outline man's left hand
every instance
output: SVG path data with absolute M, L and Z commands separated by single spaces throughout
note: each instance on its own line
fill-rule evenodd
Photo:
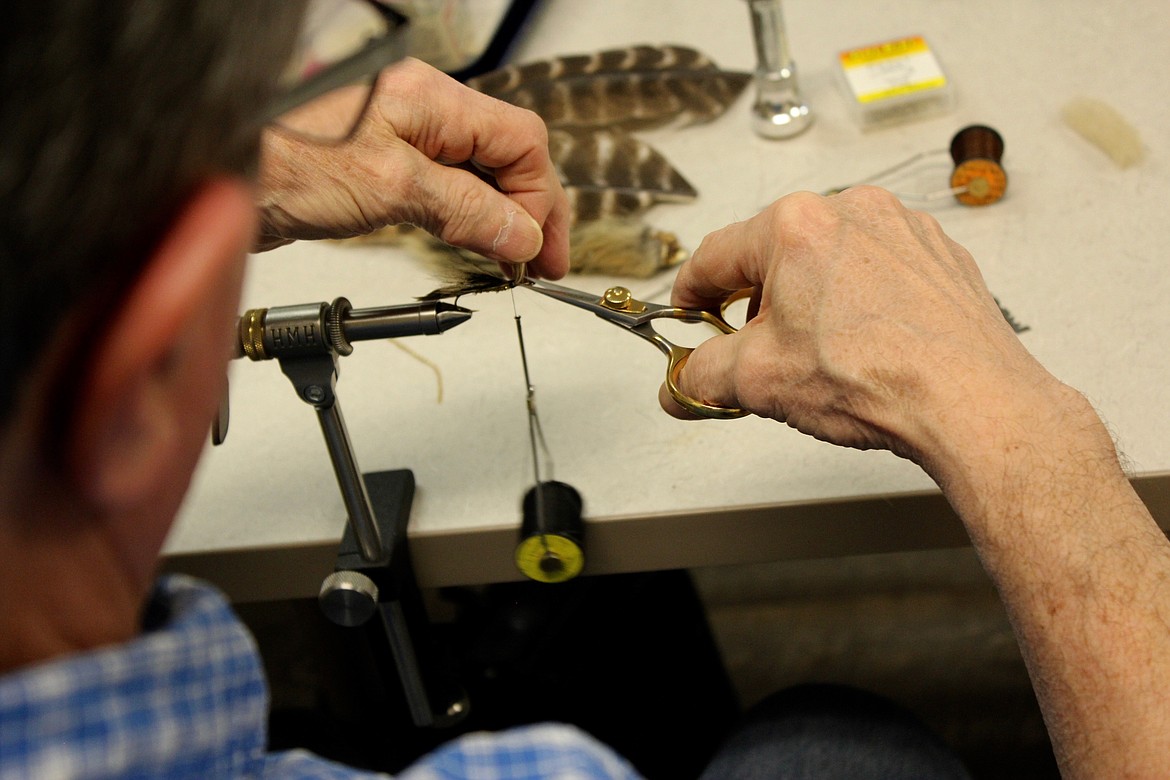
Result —
M 416 224 L 444 241 L 504 262 L 529 264 L 529 274 L 558 279 L 568 271 L 568 203 L 548 152 L 547 131 L 539 116 L 477 92 L 417 60 L 405 60 L 382 73 L 362 122 L 352 137 L 338 144 L 315 143 L 277 128 L 265 132 L 259 196 L 261 231 L 256 248 L 265 249 L 300 239 L 342 238 L 365 234 L 389 224 Z M 300 109 L 319 113 L 325 122 L 338 102 L 361 97 L 340 89 Z

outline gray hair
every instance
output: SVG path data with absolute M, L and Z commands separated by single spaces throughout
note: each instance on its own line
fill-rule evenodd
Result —
M 104 306 L 117 302 L 178 208 L 197 183 L 214 174 L 252 175 L 256 166 L 261 116 L 291 48 L 302 4 L 273 0 L 19 0 L 7 11 L 0 38 L 0 357 L 0 428 L 4 427 L 22 381 L 67 314 L 82 304 Z

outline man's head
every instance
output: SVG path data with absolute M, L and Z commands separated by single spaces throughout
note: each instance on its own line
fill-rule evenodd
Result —
M 0 29 L 0 347 L 4 369 L 0 387 L 0 670 L 53 654 L 124 638 L 135 630 L 136 607 L 204 442 L 222 382 L 245 256 L 255 229 L 249 178 L 256 164 L 261 118 L 292 45 L 302 4 L 274 0 L 48 0 L 10 8 Z
M 54 0 L 16 5 L 5 21 L 0 66 L 0 104 L 5 107 L 0 129 L 0 358 L 5 368 L 0 394 L 0 419 L 13 409 L 23 379 L 49 345 L 62 321 L 81 304 L 98 307 L 96 327 L 126 289 L 185 202 L 202 182 L 213 176 L 245 177 L 255 166 L 260 115 L 291 45 L 298 13 L 280 0 L 190 0 L 182 3 L 163 0 Z

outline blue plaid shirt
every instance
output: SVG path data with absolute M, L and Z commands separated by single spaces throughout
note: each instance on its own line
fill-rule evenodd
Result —
M 267 689 L 260 660 L 251 636 L 216 591 L 191 579 L 173 576 L 160 580 L 158 591 L 169 615 L 164 624 L 126 644 L 58 659 L 0 676 L 0 780 L 59 778 L 361 778 L 384 777 L 348 768 L 302 751 L 266 753 Z M 408 769 L 399 780 L 470 778 L 477 780 L 523 780 L 527 778 L 637 778 L 629 764 L 582 732 L 567 726 L 545 725 L 492 734 L 472 734 L 452 742 Z

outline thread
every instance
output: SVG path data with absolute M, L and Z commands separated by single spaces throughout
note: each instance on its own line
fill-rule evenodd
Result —
M 522 535 L 527 536 L 542 533 L 546 533 L 563 536 L 578 544 L 583 542 L 582 500 L 577 490 L 566 483 L 555 481 L 545 481 L 529 489 L 523 498 L 522 505 Z M 543 504 L 543 514 L 537 507 Z
M 953 162 L 958 165 L 965 161 L 972 159 L 988 159 L 997 163 L 1001 161 L 1005 143 L 999 133 L 992 128 L 982 125 L 971 125 L 957 132 L 952 139 L 950 146 L 950 152 Z

